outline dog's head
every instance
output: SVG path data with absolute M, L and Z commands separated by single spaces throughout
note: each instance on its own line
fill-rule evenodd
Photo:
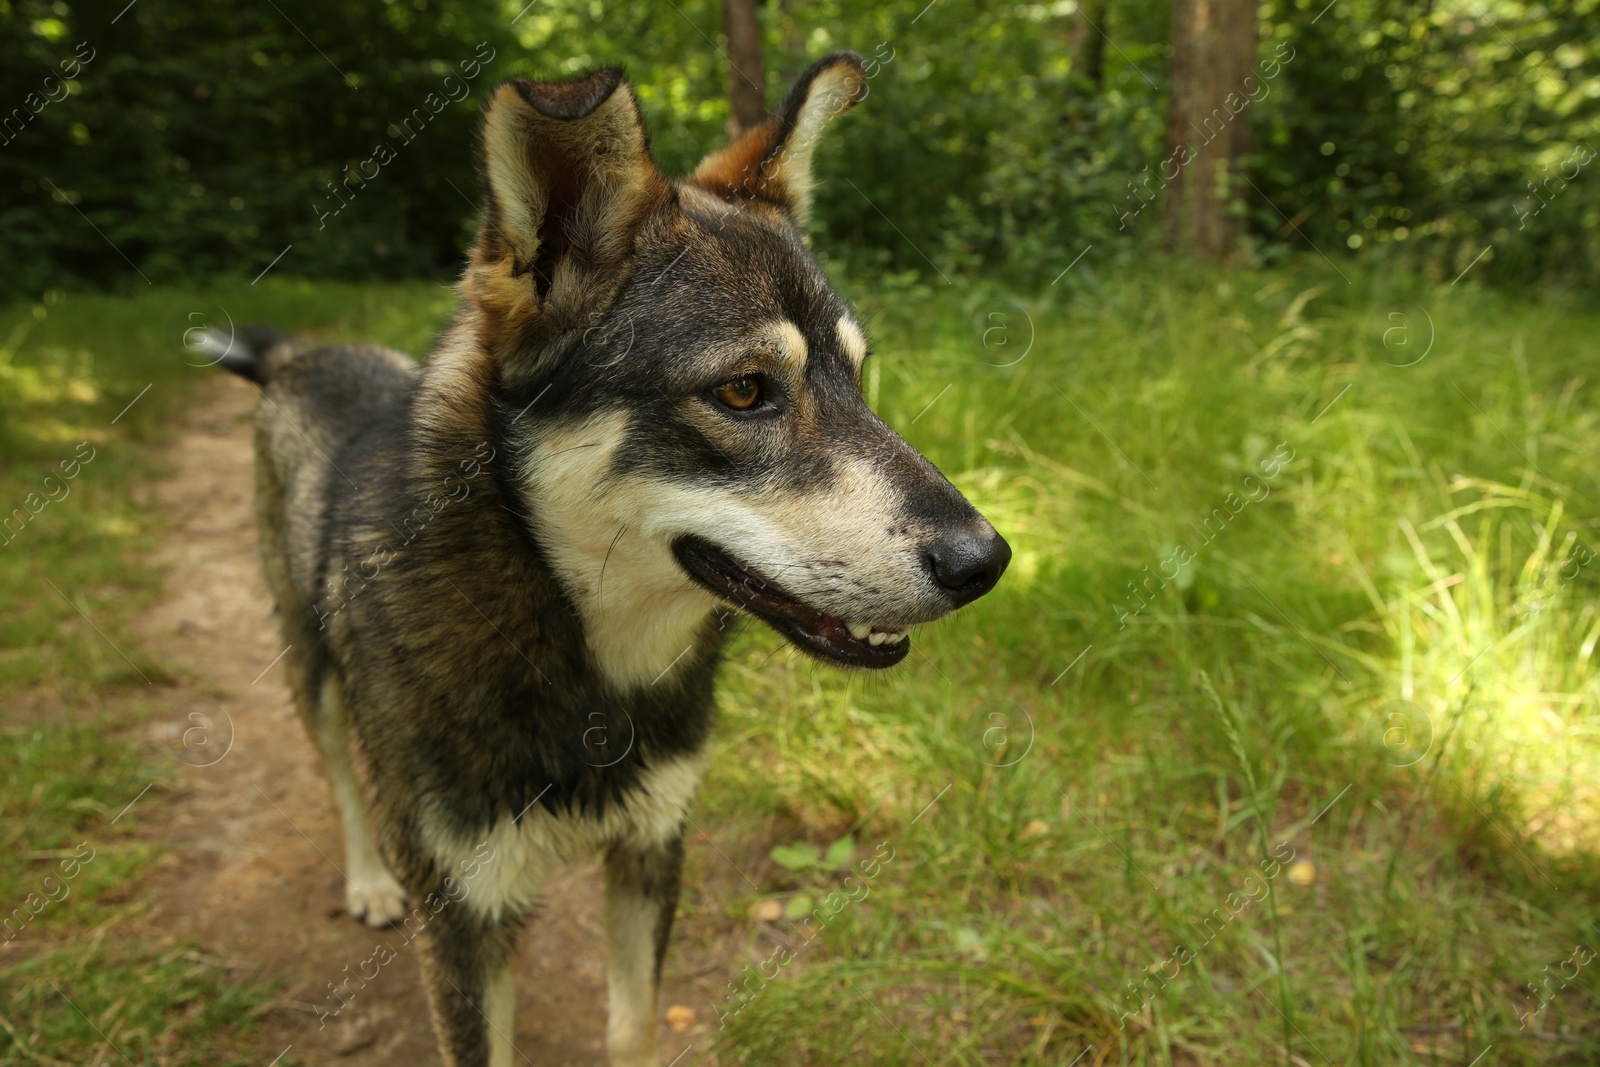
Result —
M 601 664 L 620 682 L 649 682 L 721 599 L 766 622 L 807 652 L 846 665 L 885 668 L 907 655 L 906 627 L 944 615 L 991 590 L 1009 561 L 1008 544 L 937 470 L 868 408 L 859 386 L 869 347 L 864 329 L 807 251 L 802 229 L 811 199 L 811 157 L 821 129 L 865 95 L 864 63 L 854 53 L 836 53 L 812 65 L 769 119 L 708 158 L 685 181 L 669 181 L 655 168 L 634 94 L 617 70 L 605 70 L 571 83 L 507 82 L 494 95 L 483 132 L 490 206 L 463 285 L 479 349 L 492 355 L 499 378 L 497 410 L 522 459 L 518 473 L 533 532 L 580 609 Z

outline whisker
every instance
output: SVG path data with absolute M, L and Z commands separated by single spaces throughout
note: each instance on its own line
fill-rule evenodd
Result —
M 570 446 L 549 454 L 553 457 L 569 451 L 585 448 L 601 446 L 604 442 L 597 441 Z
M 624 523 L 612 540 L 602 564 L 602 567 L 597 584 L 596 597 L 597 602 L 603 602 L 603 587 L 605 572 L 611 555 L 618 543 L 629 527 L 628 523 Z

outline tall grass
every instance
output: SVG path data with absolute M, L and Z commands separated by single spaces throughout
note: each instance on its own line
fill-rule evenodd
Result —
M 726 1049 L 737 1062 L 980 1063 L 1152 1063 L 1467 1063 L 1492 1043 L 1495 1063 L 1591 1062 L 1600 1052 L 1593 975 L 1540 987 L 1581 941 L 1593 947 L 1597 876 L 1595 612 L 1597 491 L 1591 314 L 1555 301 L 1533 308 L 1468 288 L 1424 290 L 1400 277 L 1339 278 L 1315 262 L 1300 272 L 1201 277 L 1164 265 L 1142 280 L 1076 278 L 1077 289 L 1029 301 L 980 289 L 861 294 L 880 349 L 867 383 L 885 417 L 939 462 L 1012 540 L 1017 558 L 996 594 L 915 637 L 917 652 L 897 676 L 843 676 L 807 665 L 754 631 L 732 663 L 726 727 L 705 804 L 755 837 L 827 839 L 853 823 L 899 847 L 898 860 L 806 955 L 726 1023 Z M 787 872 L 758 864 L 761 891 L 782 895 Z
M 914 654 L 892 674 L 847 674 L 810 664 L 759 627 L 741 632 L 723 677 L 719 752 L 696 813 L 683 931 L 721 930 L 739 944 L 713 1024 L 723 1062 L 842 1064 L 1471 1064 L 1594 1063 L 1600 1056 L 1595 973 L 1574 948 L 1600 943 L 1595 655 L 1600 494 L 1592 350 L 1600 315 L 1554 298 L 1534 307 L 1462 284 L 1430 289 L 1404 277 L 1353 274 L 1349 285 L 1318 259 L 1285 271 L 1204 276 L 1158 262 L 1141 278 L 1101 278 L 1088 259 L 1039 296 L 896 277 L 849 280 L 877 343 L 864 388 L 879 411 L 939 464 L 1013 542 L 1015 562 L 995 594 L 914 636 Z M 90 664 L 87 689 L 129 682 L 67 605 L 40 606 L 41 570 L 105 593 L 90 605 L 123 627 L 151 580 L 116 571 L 129 538 L 158 536 L 161 520 L 127 494 L 184 390 L 168 357 L 190 307 L 419 347 L 448 309 L 448 294 L 416 287 L 309 287 L 287 282 L 268 289 L 69 303 L 9 312 L 11 382 L 23 366 L 54 399 L 4 387 L 10 460 L 0 488 L 25 489 L 35 464 L 88 433 L 105 433 L 108 476 L 79 512 L 45 513 L 65 547 L 0 561 L 9 685 L 66 684 L 52 664 Z M 799 862 L 848 837 L 854 864 Z M 104 424 L 148 381 L 157 386 L 111 433 Z M 775 922 L 750 918 L 770 898 L 790 906 Z

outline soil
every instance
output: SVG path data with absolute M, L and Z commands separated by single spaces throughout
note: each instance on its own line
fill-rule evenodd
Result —
M 121 932 L 153 941 L 190 939 L 240 972 L 280 979 L 282 992 L 254 1035 L 262 1065 L 292 1048 L 291 1060 L 306 1064 L 427 1064 L 440 1063 L 420 979 L 417 944 L 397 929 L 371 930 L 343 912 L 342 846 L 318 758 L 295 714 L 275 660 L 283 649 L 258 562 L 252 499 L 254 475 L 250 421 L 257 390 L 242 381 L 221 376 L 197 391 L 168 457 L 171 475 L 151 488 L 170 528 L 155 558 L 167 574 L 163 596 L 146 617 L 142 644 L 155 661 L 172 665 L 183 682 L 169 690 L 171 714 L 152 718 L 149 740 L 181 752 L 183 788 L 146 799 L 145 832 L 166 850 L 143 886 L 152 907 Z M 593 862 L 568 869 L 551 880 L 544 908 L 525 933 L 517 955 L 517 1063 L 603 1065 L 605 991 L 599 867 Z M 716 1030 L 713 1004 L 735 966 L 722 919 L 690 915 L 679 918 L 662 985 L 661 1062 L 704 1064 Z M 330 990 L 369 965 L 379 943 L 397 956 L 342 1006 Z M 714 846 L 701 834 L 690 846 L 688 869 L 719 882 L 733 873 L 712 871 Z M 686 1007 L 698 1020 L 685 1026 Z M 669 1010 L 680 1031 L 664 1022 Z

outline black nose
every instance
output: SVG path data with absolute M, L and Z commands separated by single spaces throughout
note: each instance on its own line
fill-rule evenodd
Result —
M 991 530 L 987 535 L 959 532 L 946 535 L 925 550 L 925 561 L 936 582 L 947 591 L 958 607 L 977 599 L 991 590 L 1004 572 L 1011 558 L 1011 548 L 1002 536 Z

